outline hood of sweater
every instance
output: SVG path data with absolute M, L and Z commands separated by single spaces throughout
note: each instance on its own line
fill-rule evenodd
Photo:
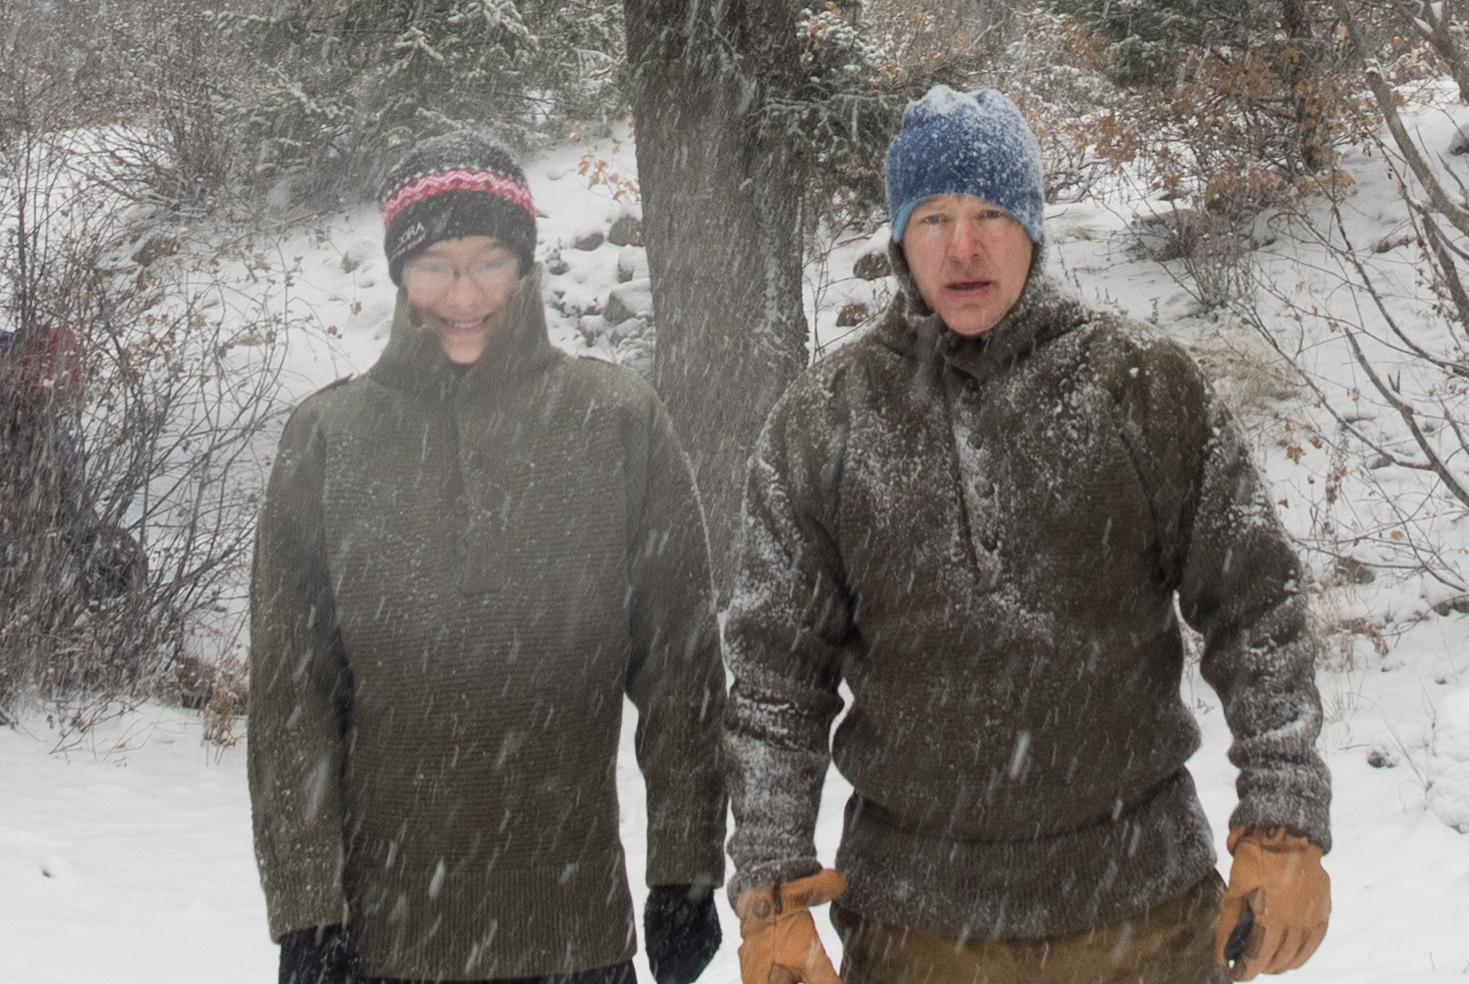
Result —
M 1075 329 L 1089 321 L 1088 312 L 1078 301 L 1062 294 L 1055 282 L 1037 272 L 1030 277 L 1017 301 L 993 327 L 976 336 L 963 336 L 951 330 L 921 296 L 900 244 L 889 243 L 889 258 L 900 289 L 873 334 L 878 341 L 888 348 L 927 367 L 936 365 L 940 357 L 961 371 L 981 380 L 1010 368 L 1033 353 L 1042 344 Z
M 509 298 L 505 323 L 492 334 L 484 351 L 474 363 L 464 367 L 449 360 L 435 335 L 413 322 L 405 288 L 399 288 L 389 342 L 380 358 L 368 372 L 369 377 L 384 385 L 432 399 L 469 399 L 517 378 L 535 374 L 557 360 L 558 353 L 549 342 L 541 292 L 540 265 L 536 264 L 519 282 Z

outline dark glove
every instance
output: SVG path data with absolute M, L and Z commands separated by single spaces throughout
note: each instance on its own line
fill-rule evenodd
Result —
M 279 984 L 347 984 L 350 965 L 352 961 L 351 942 L 343 926 L 333 924 L 298 930 L 285 934 L 280 941 Z
M 722 936 L 711 885 L 656 885 L 650 889 L 644 912 L 646 950 L 651 970 L 657 984 L 692 984 L 708 965 L 721 944 Z

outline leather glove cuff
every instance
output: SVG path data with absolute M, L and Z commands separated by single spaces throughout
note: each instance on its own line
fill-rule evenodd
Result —
M 1305 836 L 1292 832 L 1289 828 L 1282 826 L 1265 827 L 1255 826 L 1245 826 L 1231 829 L 1227 838 L 1226 845 L 1230 854 L 1234 855 L 1241 843 L 1246 841 L 1264 851 L 1273 852 L 1282 852 L 1314 849 L 1319 853 L 1325 853 Z
M 736 900 L 735 909 L 741 920 L 743 930 L 747 920 L 762 920 L 780 916 L 798 909 L 804 909 L 827 902 L 843 893 L 847 886 L 846 878 L 833 869 L 825 869 L 816 874 L 784 882 L 772 882 L 747 890 Z

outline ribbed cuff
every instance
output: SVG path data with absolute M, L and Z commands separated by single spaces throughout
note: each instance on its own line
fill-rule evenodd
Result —
M 272 940 L 277 942 L 287 933 L 306 928 L 343 923 L 346 918 L 345 898 L 342 883 L 340 862 L 318 860 L 273 866 L 269 872 L 262 871 L 262 886 L 266 895 L 268 924 Z

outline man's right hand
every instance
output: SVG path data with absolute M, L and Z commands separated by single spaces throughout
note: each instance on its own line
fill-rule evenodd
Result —
M 787 882 L 775 882 L 748 890 L 735 902 L 743 940 L 739 953 L 743 984 L 842 984 L 819 938 L 809 907 L 827 902 L 841 894 L 848 887 L 845 878 L 834 869 L 825 869 L 817 874 Z
M 347 984 L 349 967 L 352 959 L 351 942 L 343 926 L 338 923 L 293 931 L 281 936 L 280 945 L 279 984 Z

